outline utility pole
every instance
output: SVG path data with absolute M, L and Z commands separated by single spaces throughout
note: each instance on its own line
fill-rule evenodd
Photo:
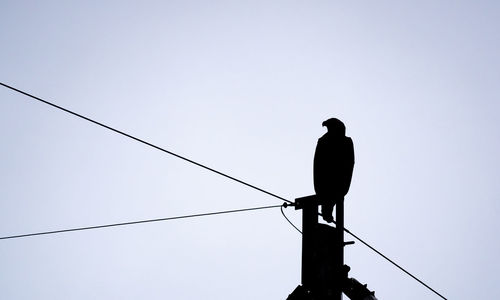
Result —
M 296 199 L 295 205 L 296 209 L 302 209 L 302 269 L 301 280 L 302 286 L 295 294 L 301 293 L 302 297 L 290 298 L 288 299 L 335 300 L 341 300 L 343 283 L 348 273 L 344 272 L 343 261 L 343 229 L 337 228 L 324 224 L 318 224 L 318 199 L 316 195 L 312 195 Z M 343 205 L 337 208 L 337 219 L 341 219 L 343 225 Z
M 295 210 L 302 209 L 302 263 L 301 284 L 289 296 L 286 300 L 342 300 L 342 291 L 352 300 L 376 300 L 374 293 L 369 291 L 366 287 L 353 278 L 348 278 L 349 267 L 344 264 L 344 246 L 354 242 L 344 242 L 344 206 L 342 201 L 336 204 L 336 227 L 318 223 L 318 199 L 316 195 L 312 195 L 295 199 Z
M 316 274 L 317 256 L 315 247 L 317 237 L 315 233 L 318 225 L 318 206 L 316 196 L 309 196 L 296 199 L 296 209 L 302 209 L 302 265 L 301 282 L 303 286 L 310 290 L 314 289 L 316 282 Z

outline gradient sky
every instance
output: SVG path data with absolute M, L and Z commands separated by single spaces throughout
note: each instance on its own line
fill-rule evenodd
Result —
M 352 185 L 345 204 L 347 227 L 450 299 L 500 299 L 499 273 L 500 157 L 500 87 L 500 5 L 498 1 L 423 1 L 0 1 L 0 81 L 7 83 L 290 199 L 312 194 L 312 159 L 317 139 L 325 132 L 321 121 L 334 116 L 344 121 L 354 142 L 356 161 Z M 262 211 L 0 241 L 0 299 L 285 299 L 300 282 L 301 237 L 283 218 L 278 209 Z M 0 236 L 276 204 L 280 201 L 32 100 L 2 87 L 0 91 L 0 192 Z M 367 284 L 380 300 L 402 299 L 415 300 L 440 298 L 359 243 L 346 248 L 346 263 L 352 267 L 350 275 Z M 300 213 L 288 208 L 285 213 L 300 226 Z

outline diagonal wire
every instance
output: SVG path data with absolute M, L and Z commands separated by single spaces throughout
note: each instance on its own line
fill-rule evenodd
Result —
M 392 264 L 408 275 L 421 284 L 427 288 L 441 298 L 446 300 L 446 298 L 428 285 L 421 280 L 419 279 L 408 271 L 392 260 L 370 245 L 354 234 L 350 231 L 348 229 L 344 228 L 345 233 L 346 232 L 366 246 L 373 251 L 378 254 Z
M 405 269 L 395 262 L 370 245 L 359 237 L 346 228 L 344 228 L 345 233 L 346 232 L 373 251 L 382 257 L 402 271 L 421 284 L 441 298 L 446 300 L 446 298 L 438 292 L 418 278 Z M 292 226 L 298 231 L 302 234 L 302 232 L 292 223 L 291 223 L 285 215 L 283 211 L 283 207 L 287 208 L 288 204 L 284 203 L 280 208 L 283 215 Z M 318 213 L 319 216 L 322 216 L 322 213 Z M 337 223 L 333 221 L 331 221 L 335 224 Z
M 113 227 L 133 225 L 147 223 L 166 221 L 182 219 L 199 217 L 226 214 L 243 212 L 260 210 L 281 207 L 281 205 L 275 205 L 271 206 L 268 206 L 240 209 L 221 211 L 188 215 L 179 216 L 154 219 L 151 219 L 136 221 L 109 224 L 93 226 L 58 230 L 32 233 L 16 235 L 0 237 L 0 240 L 23 238 L 43 235 L 47 235 L 63 233 L 69 232 L 89 230 L 106 228 Z
M 405 273 L 424 286 L 433 292 L 441 298 L 446 300 L 446 298 L 421 280 L 416 277 L 408 271 L 392 260 L 370 245 L 359 237 L 346 228 L 344 226 L 344 231 L 349 234 L 356 239 L 373 251 L 379 255 L 398 268 Z M 319 216 L 322 216 L 322 213 L 318 213 Z M 331 221 L 335 224 L 337 223 L 333 221 Z
M 264 193 L 271 196 L 279 199 L 289 203 L 294 203 L 289 200 L 251 184 L 222 172 L 214 169 L 190 159 L 163 148 L 141 139 L 109 126 L 85 116 L 72 111 L 43 99 L 8 85 L 4 83 L 0 82 L 0 85 L 31 98 L 68 113 L 90 122 L 114 132 L 151 147 L 176 157 L 190 163 L 237 182 Z

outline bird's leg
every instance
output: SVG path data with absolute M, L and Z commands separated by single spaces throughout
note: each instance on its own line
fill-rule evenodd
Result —
M 329 223 L 331 223 L 334 221 L 333 216 L 333 209 L 334 205 L 333 201 L 324 201 L 326 202 L 322 203 L 322 209 L 321 207 L 322 216 L 325 221 Z

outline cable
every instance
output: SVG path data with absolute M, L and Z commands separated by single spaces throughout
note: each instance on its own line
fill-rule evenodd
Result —
M 302 234 L 302 231 L 300 230 L 288 219 L 283 210 L 283 207 L 287 208 L 287 203 L 284 203 L 280 208 L 281 212 L 283 216 L 288 222 L 293 227 L 301 234 Z
M 446 299 L 445 297 L 419 279 L 408 271 L 402 267 L 373 247 L 353 233 L 346 228 L 344 226 L 344 231 L 346 232 L 366 246 L 373 251 L 385 259 L 405 273 L 424 286 L 430 290 L 443 299 L 447 300 Z M 322 213 L 318 213 L 319 216 L 322 216 Z M 335 220 L 333 223 L 336 224 Z
M 237 182 L 264 193 L 289 203 L 293 203 L 293 202 L 256 186 L 209 167 L 180 155 L 138 138 L 114 128 L 99 122 L 77 113 L 38 97 L 8 85 L 4 83 L 0 82 L 0 85 L 36 100 L 68 113 L 112 131 L 156 149 L 176 157 L 190 163 Z
M 348 230 L 348 229 L 344 228 L 344 231 L 351 235 L 353 237 L 378 254 L 395 266 L 405 273 L 424 286 L 433 292 L 438 296 L 446 300 L 446 298 L 428 285 L 426 284 L 408 271 L 390 259 L 379 251 L 374 248 L 357 236 Z
M 143 220 L 137 221 L 118 223 L 76 228 L 59 230 L 42 232 L 32 233 L 17 235 L 0 237 L 0 240 L 13 239 L 29 237 L 42 235 L 46 235 L 62 233 L 68 232 L 88 230 L 130 225 L 134 225 L 138 224 L 156 222 L 173 220 L 206 216 L 216 215 L 250 211 L 260 210 L 272 208 L 282 207 L 282 205 L 274 205 L 272 206 L 257 207 L 251 208 L 241 209 L 222 211 L 212 212 L 172 217 L 163 218 Z
M 395 266 L 420 283 L 436 294 L 440 297 L 446 300 L 446 298 L 426 284 L 399 265 L 380 252 L 347 229 L 348 228 L 344 228 L 344 231 L 351 235 L 353 237 L 378 254 Z M 288 219 L 284 213 L 283 208 L 288 206 L 285 202 L 280 208 L 282 214 L 285 218 L 298 232 L 302 234 L 302 231 L 301 231 Z M 318 213 L 319 216 L 322 216 L 322 213 Z M 336 224 L 335 220 L 333 223 Z

